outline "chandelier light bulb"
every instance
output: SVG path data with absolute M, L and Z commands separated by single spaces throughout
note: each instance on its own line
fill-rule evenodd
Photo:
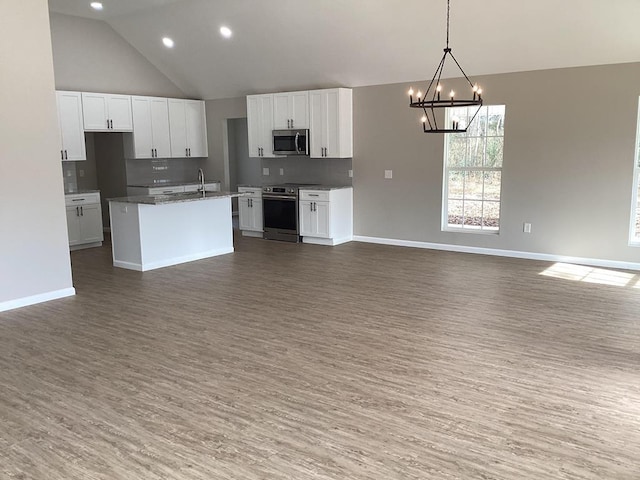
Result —
M 414 92 L 412 88 L 410 88 L 408 92 L 409 95 L 412 96 Z
M 419 89 L 417 95 L 417 96 L 419 100 L 422 96 L 422 93 Z
M 442 88 L 442 87 L 439 83 L 436 88 L 437 92 L 441 92 Z
M 478 86 L 476 83 L 473 87 L 473 92 L 477 92 L 478 90 Z
M 450 96 L 453 101 L 454 95 L 455 97 L 455 92 L 452 90 L 451 89 L 449 96 L 450 94 Z
M 422 116 L 421 121 L 423 124 L 426 123 L 427 119 L 426 116 Z

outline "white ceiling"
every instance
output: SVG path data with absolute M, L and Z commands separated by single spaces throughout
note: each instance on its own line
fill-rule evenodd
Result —
M 336 86 L 358 86 L 411 81 L 430 78 L 440 59 L 445 42 L 446 0 L 102 0 L 105 9 L 98 13 L 88 7 L 89 0 L 50 0 L 50 8 L 61 13 L 103 19 L 187 94 L 206 99 L 234 97 L 254 93 Z M 469 76 L 554 68 L 640 61 L 640 0 L 483 0 L 451 0 L 451 48 Z M 223 23 L 233 29 L 234 35 L 230 40 L 223 39 L 217 31 Z M 161 42 L 162 36 L 170 36 L 176 42 L 173 50 L 166 49 Z

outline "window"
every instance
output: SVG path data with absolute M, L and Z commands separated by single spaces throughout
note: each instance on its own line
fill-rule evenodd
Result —
M 502 172 L 503 156 L 505 109 L 504 104 L 494 106 L 483 106 L 465 133 L 445 134 L 444 182 L 443 195 L 443 230 L 498 233 L 500 220 L 501 176 Z M 459 121 L 461 125 L 466 125 L 473 117 L 477 107 L 447 108 L 445 124 L 450 125 L 453 120 Z
M 639 102 L 637 127 L 638 129 L 636 139 L 636 146 L 634 154 L 634 165 L 633 186 L 630 233 L 630 244 L 633 245 L 640 246 L 640 100 Z

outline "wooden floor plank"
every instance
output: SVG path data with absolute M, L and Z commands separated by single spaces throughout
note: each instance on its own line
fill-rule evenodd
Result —
M 357 243 L 328 247 L 237 237 L 234 254 L 143 273 L 112 268 L 109 246 L 71 253 L 77 296 L 0 314 L 0 478 L 45 480 L 96 479 L 235 479 L 520 479 L 640 479 L 640 289 L 634 287 L 639 278 L 633 274 L 619 287 L 543 276 L 550 263 Z

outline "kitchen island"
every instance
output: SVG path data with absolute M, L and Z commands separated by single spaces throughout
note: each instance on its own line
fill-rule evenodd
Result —
M 224 192 L 195 192 L 163 195 L 133 196 L 109 199 L 112 250 L 114 266 L 139 271 L 145 271 L 234 252 L 232 220 L 231 198 L 244 195 L 242 193 Z

